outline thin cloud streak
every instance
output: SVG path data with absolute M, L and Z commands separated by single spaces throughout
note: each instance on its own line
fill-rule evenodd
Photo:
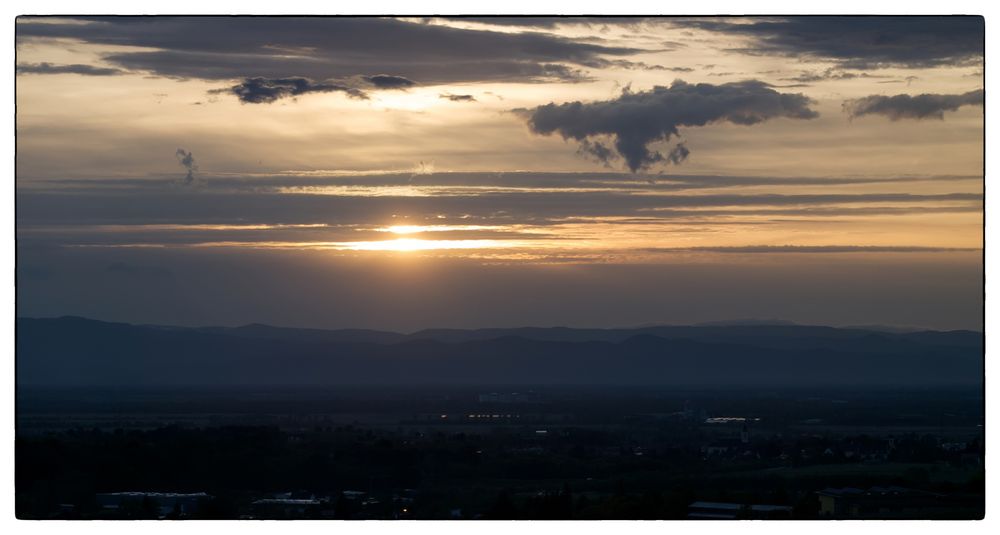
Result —
M 126 74 L 125 70 L 107 67 L 101 67 L 83 64 L 54 64 L 46 62 L 32 64 L 18 64 L 16 67 L 16 74 L 76 74 L 88 76 L 112 76 Z
M 523 172 L 440 172 L 418 175 L 393 171 L 356 175 L 346 172 L 324 177 L 321 172 L 289 171 L 283 174 L 249 175 L 202 174 L 212 182 L 207 189 L 231 192 L 277 190 L 277 188 L 312 187 L 346 187 L 361 186 L 371 188 L 414 187 L 500 187 L 534 189 L 565 189 L 610 188 L 623 191 L 648 190 L 722 189 L 736 187 L 769 186 L 779 187 L 884 184 L 896 184 L 903 186 L 914 183 L 982 182 L 982 175 L 830 177 L 796 177 L 637 174 L 613 172 L 563 173 Z M 89 179 L 42 179 L 23 184 L 23 188 L 34 190 L 69 187 L 83 190 L 102 191 L 132 189 L 138 191 L 170 186 L 171 179 L 145 178 Z

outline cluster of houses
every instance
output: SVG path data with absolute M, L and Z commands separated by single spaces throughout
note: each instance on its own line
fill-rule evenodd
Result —
M 350 490 L 329 494 L 319 494 L 301 491 L 272 493 L 255 499 L 241 511 L 240 519 L 330 519 L 347 518 L 366 519 L 370 518 L 393 519 L 411 519 L 414 491 L 407 489 L 388 496 L 376 497 L 364 491 Z M 95 498 L 103 518 L 183 519 L 199 517 L 199 513 L 214 497 L 206 493 L 138 492 L 121 492 L 99 493 Z
M 214 497 L 206 493 L 138 492 L 120 492 L 100 493 L 96 495 L 95 500 L 103 512 L 113 514 L 119 513 L 125 515 L 134 513 L 138 516 L 153 516 L 157 518 L 183 518 L 195 515 L 202 506 Z
M 853 488 L 825 488 L 815 493 L 819 503 L 819 519 L 888 519 L 925 518 L 934 516 L 935 512 L 945 514 L 950 510 L 955 510 L 956 504 L 947 495 L 898 486 L 874 486 L 867 489 Z M 794 518 L 794 507 L 784 505 L 752 504 L 697 501 L 689 505 L 687 518 L 701 520 L 735 520 L 756 519 L 773 520 Z

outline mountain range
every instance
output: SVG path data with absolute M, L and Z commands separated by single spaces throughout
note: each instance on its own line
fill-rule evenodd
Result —
M 17 381 L 21 386 L 183 386 L 393 384 L 565 384 L 735 386 L 844 386 L 859 385 L 933 386 L 982 384 L 984 367 L 983 334 L 975 331 L 936 331 L 896 332 L 788 324 L 658 326 L 618 329 L 537 328 L 431 329 L 409 334 L 371 330 L 332 330 L 288 328 L 254 324 L 238 327 L 183 327 L 113 323 L 75 317 L 21 318 L 16 319 Z

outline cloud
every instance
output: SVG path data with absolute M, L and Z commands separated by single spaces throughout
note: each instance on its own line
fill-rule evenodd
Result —
M 126 68 L 168 77 L 228 80 L 260 77 L 270 79 L 301 77 L 317 80 L 345 80 L 373 73 L 387 73 L 426 85 L 484 81 L 536 82 L 553 80 L 572 81 L 587 79 L 579 69 L 587 62 L 603 56 L 628 56 L 644 50 L 608 44 L 602 41 L 577 40 L 534 31 L 508 32 L 464 29 L 385 18 L 363 17 L 114 17 L 76 18 L 70 21 L 21 17 L 16 25 L 17 40 L 44 38 L 69 38 L 92 44 L 113 45 L 118 49 L 105 55 L 104 61 Z
M 984 19 L 980 16 L 809 16 L 803 17 L 742 19 L 738 21 L 720 19 L 690 20 L 676 23 L 680 25 L 752 38 L 751 45 L 733 51 L 756 55 L 774 55 L 794 57 L 808 56 L 836 62 L 840 68 L 866 69 L 891 67 L 918 68 L 971 64 L 981 61 L 984 53 Z
M 445 93 L 439 95 L 439 98 L 446 99 L 455 102 L 476 102 L 476 98 L 472 95 L 466 94 L 451 94 Z
M 649 144 L 679 136 L 679 127 L 702 126 L 715 122 L 729 122 L 741 125 L 751 125 L 780 117 L 811 119 L 819 115 L 808 106 L 813 102 L 802 94 L 779 93 L 763 82 L 753 80 L 716 85 L 710 84 L 691 84 L 678 79 L 670 87 L 656 86 L 648 92 L 625 91 L 618 99 L 586 103 L 578 101 L 560 104 L 551 103 L 528 110 L 515 110 L 526 116 L 531 132 L 543 135 L 558 133 L 564 138 L 589 143 L 583 146 L 584 152 L 598 157 L 608 154 L 599 138 L 607 137 L 612 140 L 615 152 L 622 157 L 630 171 L 636 172 L 659 162 L 678 164 L 686 158 L 690 151 L 682 144 L 677 145 L 666 155 L 649 148 Z
M 249 185 L 238 191 L 219 191 L 212 182 L 205 185 L 207 195 L 192 195 L 177 188 L 152 185 L 123 192 L 105 188 L 17 191 L 19 230 L 31 225 L 65 224 L 187 223 L 268 224 L 384 224 L 396 214 L 405 214 L 413 220 L 434 219 L 443 214 L 466 224 L 538 224 L 546 222 L 566 222 L 566 218 L 623 217 L 716 219 L 720 217 L 785 216 L 824 216 L 929 213 L 982 212 L 983 194 L 959 193 L 928 195 L 893 193 L 783 195 L 770 193 L 751 194 L 665 195 L 659 192 L 585 191 L 540 192 L 523 189 L 421 196 L 375 195 L 356 187 L 338 194 L 311 194 L 307 191 L 293 192 L 260 191 Z M 412 170 L 416 182 L 428 170 L 426 166 Z M 52 236 L 64 240 L 66 233 Z
M 411 179 L 416 176 L 425 175 L 433 175 L 435 171 L 435 165 L 433 161 L 426 162 L 424 161 L 420 161 L 415 165 L 411 175 Z
M 477 17 L 443 17 L 435 19 L 442 21 L 457 21 L 472 22 L 500 26 L 510 26 L 552 29 L 558 26 L 571 25 L 615 25 L 631 27 L 651 20 L 655 22 L 656 18 L 642 17 L 613 16 L 597 17 L 573 16 L 544 17 L 539 16 L 481 16 Z
M 873 76 L 867 73 L 858 73 L 833 69 L 829 68 L 824 71 L 803 71 L 799 76 L 782 78 L 780 80 L 799 82 L 814 82 L 832 80 L 847 80 L 859 78 L 883 78 L 879 76 Z
M 76 74 L 92 76 L 110 76 L 124 74 L 127 72 L 120 69 L 80 64 L 70 64 L 58 65 L 46 62 L 31 64 L 18 64 L 15 71 L 20 74 Z
M 663 71 L 678 72 L 693 72 L 695 69 L 688 67 L 668 67 L 656 64 L 649 64 L 639 61 L 633 61 L 621 59 L 615 59 L 611 60 L 602 58 L 596 58 L 581 63 L 582 65 L 593 68 L 617 68 L 633 70 Z
M 406 89 L 417 84 L 413 81 L 405 77 L 383 74 L 376 74 L 378 75 L 364 76 L 363 79 L 370 83 L 378 89 Z
M 848 100 L 843 103 L 843 109 L 852 118 L 868 115 L 882 115 L 893 121 L 904 119 L 934 119 L 943 120 L 943 111 L 957 111 L 960 107 L 973 105 L 984 106 L 984 90 L 976 90 L 961 94 L 922 94 L 914 96 L 902 94 L 892 96 L 872 95 L 858 99 Z
M 343 92 L 352 98 L 364 100 L 368 98 L 367 94 L 361 90 L 340 84 L 327 82 L 318 83 L 305 78 L 294 77 L 273 79 L 261 78 L 247 78 L 240 84 L 227 88 L 213 90 L 209 93 L 230 93 L 236 95 L 241 102 L 257 104 L 264 103 L 270 103 L 283 98 L 294 97 L 305 94 L 314 93 Z
M 187 173 L 184 182 L 185 185 L 189 185 L 193 183 L 195 179 L 194 172 L 198 170 L 197 164 L 196 164 L 192 153 L 180 148 L 175 151 L 175 155 L 181 165 L 187 169 Z
M 586 138 L 579 141 L 578 154 L 585 156 L 593 156 L 596 161 L 603 164 L 610 169 L 610 162 L 618 159 L 618 154 L 611 148 L 601 141 L 592 141 Z
M 331 187 L 348 187 L 351 192 L 360 193 L 358 187 L 383 188 L 401 187 L 454 188 L 468 192 L 471 187 L 483 193 L 494 193 L 504 188 L 541 189 L 552 194 L 555 190 L 584 191 L 591 189 L 633 194 L 651 191 L 661 192 L 774 186 L 780 189 L 796 186 L 834 186 L 874 184 L 885 184 L 908 189 L 915 183 L 978 183 L 982 181 L 981 175 L 856 176 L 788 177 L 726 175 L 642 174 L 595 172 L 457 172 L 439 171 L 414 176 L 412 167 L 404 171 L 370 174 L 343 174 L 323 175 L 310 172 L 244 176 L 216 175 L 206 187 L 219 194 L 286 191 L 290 188 Z M 170 189 L 171 180 L 143 177 L 139 178 L 104 178 L 50 179 L 43 181 L 46 186 L 54 188 L 68 187 L 75 191 L 92 188 L 96 191 L 126 191 L 137 194 L 152 188 Z
M 910 86 L 914 80 L 915 81 L 920 78 L 916 76 L 907 76 L 901 79 L 882 80 L 875 82 L 881 84 L 904 83 L 908 86 Z
M 667 161 L 675 165 L 678 165 L 686 159 L 690 153 L 689 149 L 687 149 L 685 143 L 679 143 L 673 147 L 666 157 L 666 161 Z

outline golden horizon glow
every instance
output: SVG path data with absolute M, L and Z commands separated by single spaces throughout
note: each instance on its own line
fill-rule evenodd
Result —
M 387 232 L 395 234 L 410 234 L 426 232 L 470 231 L 495 230 L 505 228 L 500 226 L 484 225 L 395 225 L 386 227 L 374 229 L 379 232 Z
M 461 249 L 481 249 L 523 247 L 528 242 L 511 240 L 476 239 L 456 240 L 436 240 L 412 238 L 397 238 L 390 240 L 368 241 L 316 241 L 304 242 L 282 241 L 221 241 L 203 242 L 175 245 L 179 247 L 212 248 L 241 248 L 307 250 L 376 251 L 404 252 Z M 168 247 L 164 244 L 142 243 L 131 243 L 129 244 L 74 244 L 67 247 L 82 248 Z

